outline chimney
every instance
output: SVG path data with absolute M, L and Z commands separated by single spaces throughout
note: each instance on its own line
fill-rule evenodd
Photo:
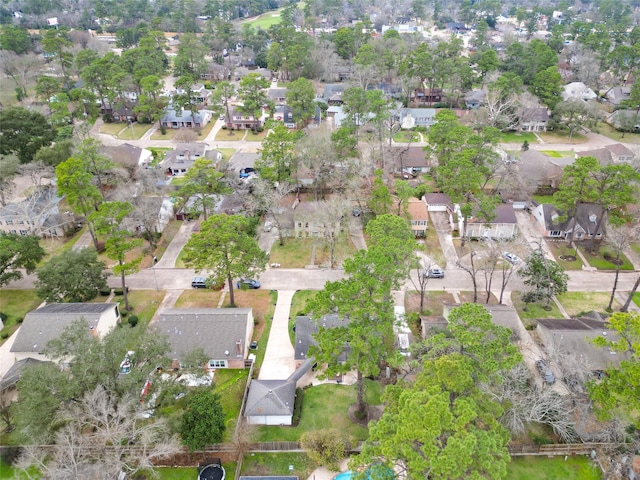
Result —
M 236 352 L 238 356 L 242 356 L 242 341 L 241 339 L 237 339 L 236 342 L 236 348 L 237 352 Z
M 189 150 L 185 150 L 185 153 L 184 154 L 187 160 L 190 160 L 190 152 Z

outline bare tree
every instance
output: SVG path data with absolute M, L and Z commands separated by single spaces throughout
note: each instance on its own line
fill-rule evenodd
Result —
M 470 257 L 470 261 L 469 265 L 463 264 L 458 260 L 456 263 L 457 266 L 463 270 L 468 273 L 471 278 L 473 286 L 473 302 L 476 303 L 478 299 L 478 294 L 477 275 L 479 271 L 479 267 L 476 263 L 475 258 L 479 255 L 471 246 L 469 255 Z
M 191 129 L 186 128 L 182 128 L 175 134 L 174 139 L 175 141 L 181 143 L 191 143 L 197 141 L 198 137 L 198 133 Z
M 56 433 L 55 445 L 49 451 L 36 446 L 25 447 L 17 465 L 27 474 L 29 467 L 33 465 L 47 478 L 55 479 L 78 478 L 96 478 L 100 479 L 117 478 L 122 471 L 130 477 L 143 470 L 153 471 L 153 460 L 175 454 L 181 450 L 177 438 L 169 436 L 167 425 L 161 419 L 150 423 L 140 422 L 137 417 L 140 403 L 133 397 L 119 399 L 100 385 L 68 409 L 67 424 Z
M 435 265 L 431 259 L 425 255 L 418 255 L 415 260 L 414 267 L 417 279 L 417 284 L 412 275 L 409 276 L 412 283 L 420 295 L 420 312 L 424 311 L 424 302 L 427 285 L 428 285 L 430 278 L 428 274 L 429 269 Z
M 38 187 L 43 186 L 45 179 L 50 180 L 46 184 L 50 184 L 52 179 L 55 177 L 54 167 L 46 165 L 41 161 L 34 161 L 20 166 L 19 171 L 21 175 L 29 177 L 33 186 Z
M 334 268 L 336 261 L 336 255 L 335 251 L 344 217 L 348 209 L 348 201 L 338 196 L 331 196 L 327 201 L 317 203 L 316 211 L 313 215 L 313 220 L 322 225 L 323 239 L 325 244 L 329 250 L 330 257 L 329 262 L 329 267 Z
M 640 285 L 640 276 L 639 276 L 634 284 L 633 288 L 632 289 L 629 293 L 629 294 L 625 303 L 621 309 L 621 312 L 627 312 L 633 298 L 637 290 Z
M 611 311 L 615 295 L 617 288 L 621 263 L 621 259 L 623 252 L 629 245 L 632 238 L 637 238 L 637 231 L 636 231 L 625 226 L 616 226 L 609 224 L 607 227 L 607 235 L 605 241 L 613 250 L 615 257 L 614 262 L 616 266 L 614 281 L 607 311 Z
M 74 216 L 67 212 L 59 212 L 58 208 L 59 200 L 57 196 L 56 189 L 51 187 L 41 187 L 35 189 L 28 197 L 18 202 L 9 205 L 14 216 L 14 224 L 26 231 L 31 235 L 44 236 L 58 236 L 63 233 L 58 231 L 59 227 L 65 229 L 67 225 L 74 220 Z
M 0 176 L 0 205 L 5 206 L 12 200 L 16 187 L 16 185 L 13 180 L 17 173 L 20 165 L 16 156 L 0 156 L 0 172 L 3 172 Z
M 18 55 L 10 51 L 2 50 L 0 53 L 0 67 L 3 73 L 13 79 L 16 84 L 17 88 L 22 89 L 22 93 L 26 96 L 29 85 L 34 83 L 37 75 L 44 65 L 44 60 L 42 56 L 33 53 L 29 53 L 22 55 Z
M 248 203 L 248 209 L 254 213 L 263 214 L 272 221 L 277 230 L 279 238 L 279 244 L 284 245 L 285 239 L 284 235 L 283 222 L 289 208 L 284 205 L 284 199 L 295 190 L 295 186 L 287 182 L 279 182 L 275 188 L 271 182 L 258 178 L 252 184 L 252 193 Z

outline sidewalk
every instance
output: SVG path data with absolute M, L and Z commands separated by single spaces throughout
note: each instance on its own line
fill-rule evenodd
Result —
M 258 379 L 263 380 L 285 380 L 296 370 L 295 353 L 289 335 L 289 316 L 292 300 L 295 290 L 278 290 L 278 296 L 264 358 L 259 374 Z

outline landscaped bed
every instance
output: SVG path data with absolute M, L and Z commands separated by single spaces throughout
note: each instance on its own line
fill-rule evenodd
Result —
M 593 254 L 590 248 L 578 247 L 584 256 L 589 264 L 599 270 L 616 270 L 615 262 L 617 257 L 614 251 L 609 246 L 600 246 Z M 633 270 L 633 266 L 627 257 L 621 252 L 620 261 L 621 261 L 620 270 Z
M 547 245 L 559 265 L 563 267 L 566 270 L 582 270 L 583 263 L 579 257 L 578 257 L 574 248 L 570 248 L 567 242 L 556 242 L 548 241 Z

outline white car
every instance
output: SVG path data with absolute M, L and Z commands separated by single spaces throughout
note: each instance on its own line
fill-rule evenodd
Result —
M 519 259 L 515 254 L 508 252 L 502 252 L 502 257 L 510 263 L 514 265 L 519 263 Z

